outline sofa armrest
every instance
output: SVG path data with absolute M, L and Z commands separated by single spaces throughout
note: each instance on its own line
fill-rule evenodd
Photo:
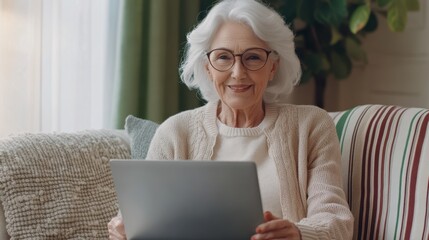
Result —
M 122 129 L 106 129 L 106 131 L 111 133 L 117 136 L 121 139 L 122 143 L 127 146 L 129 151 L 131 151 L 130 144 L 130 138 L 127 133 L 126 130 Z
M 8 234 L 7 233 L 6 229 L 6 225 L 4 213 L 3 206 L 4 205 L 0 204 L 0 239 L 9 240 L 10 238 Z
M 6 224 L 3 206 L 0 202 L 0 239 L 4 240 L 8 240 L 11 238 L 10 237 L 7 233 L 6 228 Z M 122 141 L 128 148 L 130 151 L 130 141 L 128 136 L 125 130 L 121 129 L 108 129 L 110 130 L 105 130 L 119 137 Z
M 429 218 L 427 212 L 429 171 L 427 171 L 429 164 L 429 109 L 382 105 L 363 105 L 337 113 L 330 113 L 334 121 L 341 146 L 344 184 L 344 189 L 352 212 L 355 218 L 354 233 L 354 239 L 428 239 L 427 225 Z

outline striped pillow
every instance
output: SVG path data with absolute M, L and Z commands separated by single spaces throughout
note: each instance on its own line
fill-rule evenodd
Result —
M 429 117 L 429 110 L 418 108 L 406 108 L 394 106 L 372 105 L 362 105 L 346 111 L 332 114 L 340 141 L 342 154 L 344 188 L 350 207 L 355 218 L 354 239 L 429 239 L 429 131 L 428 127 Z

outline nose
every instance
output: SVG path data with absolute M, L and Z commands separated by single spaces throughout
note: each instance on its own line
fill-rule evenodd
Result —
M 241 56 L 235 56 L 235 63 L 232 68 L 232 72 L 231 76 L 234 78 L 239 79 L 245 76 L 246 72 L 246 68 L 244 67 L 242 62 L 241 60 Z

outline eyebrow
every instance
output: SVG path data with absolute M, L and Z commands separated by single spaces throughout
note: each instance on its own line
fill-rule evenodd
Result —
M 263 49 L 268 51 L 272 51 L 272 50 L 264 48 L 265 47 L 249 47 L 251 48 L 247 48 L 240 52 L 241 53 L 242 53 L 248 50 L 253 49 Z M 236 53 L 231 49 L 226 48 L 222 47 L 218 48 L 214 48 L 208 51 L 219 50 L 224 50 L 229 51 L 235 54 L 238 54 Z

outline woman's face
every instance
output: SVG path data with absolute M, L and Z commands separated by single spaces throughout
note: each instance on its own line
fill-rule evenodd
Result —
M 208 62 L 206 66 L 208 73 L 222 102 L 233 109 L 242 110 L 253 107 L 261 106 L 264 92 L 268 83 L 274 76 L 278 64 L 277 60 L 269 57 L 266 63 L 261 69 L 254 71 L 249 70 L 244 67 L 241 60 L 241 56 L 235 56 L 235 64 L 229 70 L 222 72 L 217 70 Z M 258 38 L 247 25 L 233 22 L 227 22 L 222 25 L 216 33 L 212 42 L 210 50 L 217 49 L 227 49 L 231 51 L 235 54 L 240 54 L 249 49 L 254 48 L 260 48 L 272 51 L 268 47 L 265 42 Z

